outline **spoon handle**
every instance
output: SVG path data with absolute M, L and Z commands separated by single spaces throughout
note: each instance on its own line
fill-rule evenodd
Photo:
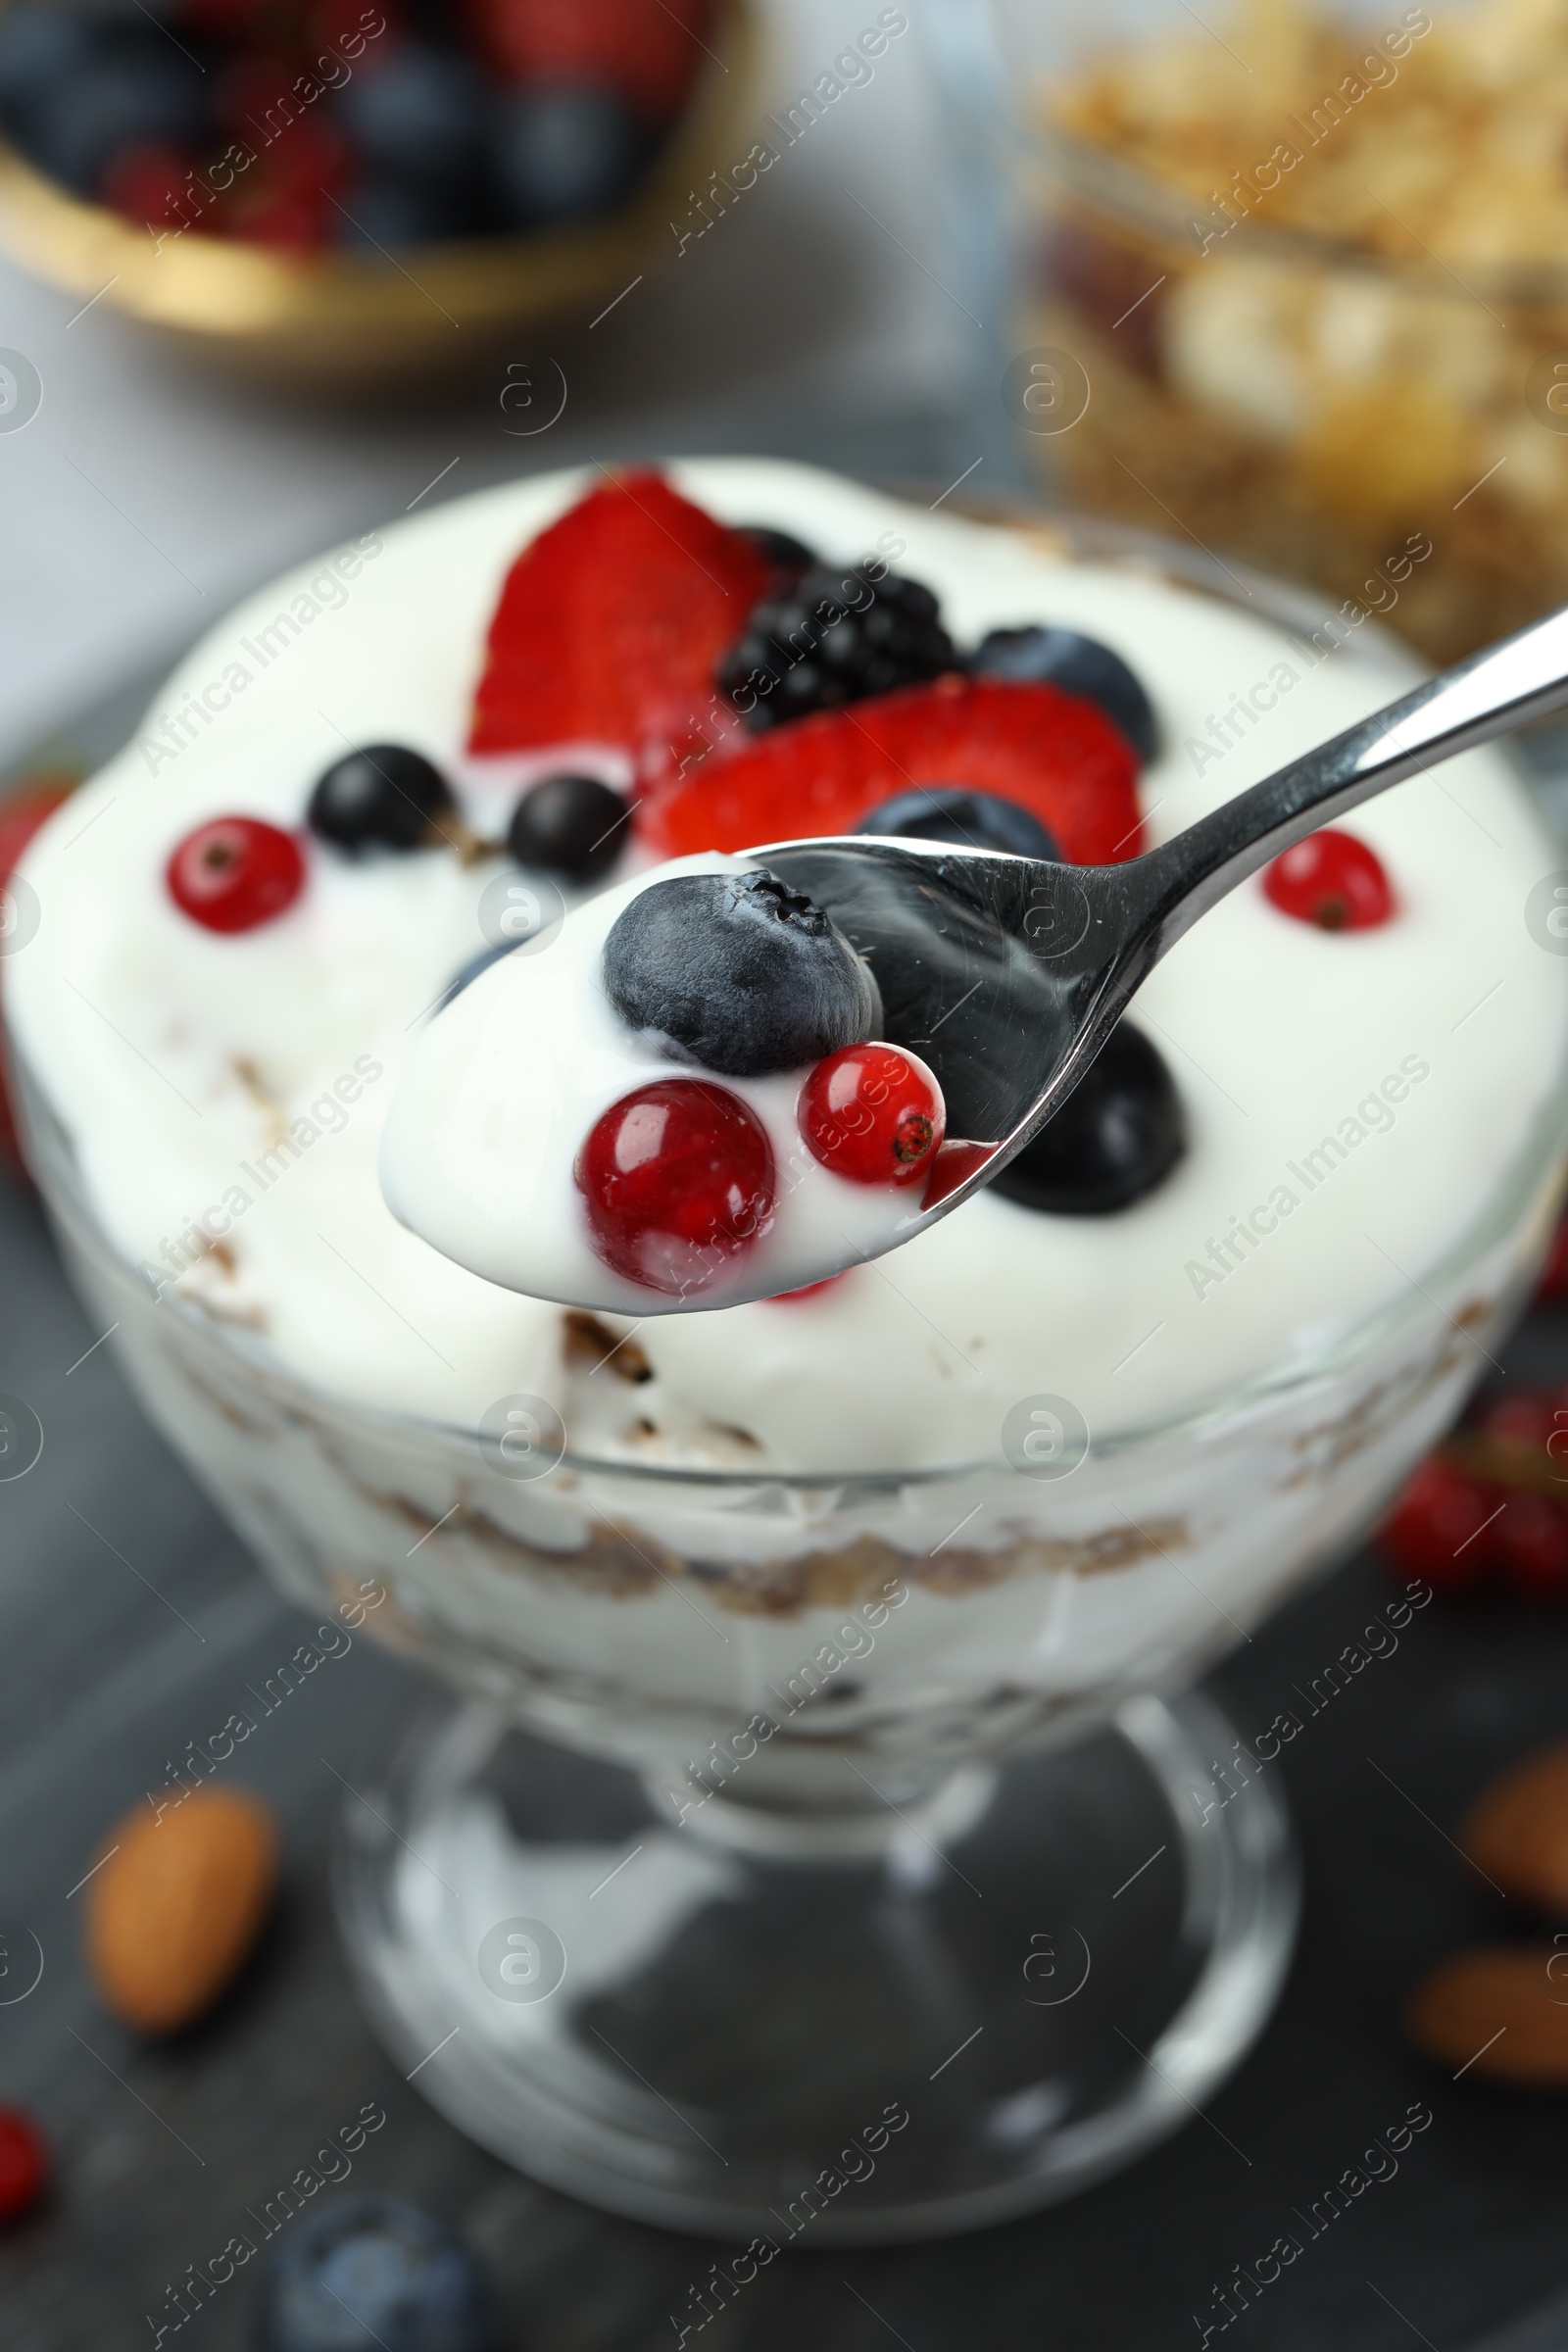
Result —
M 1225 895 L 1295 843 L 1406 777 L 1568 704 L 1568 608 L 1562 608 L 1464 661 L 1261 781 L 1138 861 L 1145 889 L 1144 915 L 1155 960 Z

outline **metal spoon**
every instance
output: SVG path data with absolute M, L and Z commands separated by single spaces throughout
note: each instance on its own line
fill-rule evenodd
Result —
M 888 1040 L 917 1052 L 935 1071 L 947 1100 L 949 1136 L 983 1139 L 989 1151 L 951 1155 L 886 1245 L 898 1246 L 959 1205 L 1004 1168 L 1071 1094 L 1152 966 L 1222 898 L 1293 844 L 1410 775 L 1568 704 L 1568 607 L 1447 670 L 1257 784 L 1159 848 L 1118 866 L 1080 867 L 912 841 L 861 836 L 790 841 L 745 853 L 820 905 L 871 963 L 882 992 Z

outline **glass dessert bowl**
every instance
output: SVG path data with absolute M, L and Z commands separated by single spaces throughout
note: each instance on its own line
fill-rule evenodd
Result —
M 766 2241 L 890 2238 L 977 2225 L 1067 2193 L 1181 2125 L 1261 2028 L 1290 1952 L 1296 1894 L 1274 1761 L 1289 1728 L 1247 1747 L 1190 1683 L 1286 1593 L 1341 1554 L 1453 1413 L 1544 1251 L 1560 1186 L 1568 1006 L 1518 909 L 1554 858 L 1505 762 L 1487 753 L 1396 794 L 1363 814 L 1398 911 L 1337 936 L 1246 892 L 1182 943 L 1134 1008 L 1179 1062 L 1190 1133 L 1142 1199 L 1096 1216 L 983 1197 L 892 1259 L 802 1297 L 637 1323 L 499 1294 L 375 1217 L 373 1168 L 386 1061 L 471 948 L 476 905 L 514 871 L 478 853 L 487 788 L 460 737 L 498 571 L 582 486 L 555 481 L 492 495 L 388 542 L 354 634 L 335 641 L 336 725 L 362 742 L 373 709 L 461 777 L 465 844 L 341 866 L 319 846 L 301 906 L 241 940 L 133 924 L 73 982 L 164 1064 L 150 1079 L 58 1011 L 60 957 L 96 954 L 80 809 L 25 865 L 38 921 L 6 981 L 29 1153 L 70 1259 L 154 1415 L 287 1591 L 309 1607 L 349 1610 L 456 1687 L 356 1780 L 338 1861 L 344 1930 L 371 2015 L 430 2097 L 471 2133 L 543 2179 L 642 2218 Z M 1298 601 L 1251 580 L 1242 612 L 1171 552 L 926 516 L 796 467 L 681 467 L 680 486 L 730 520 L 792 529 L 844 558 L 889 531 L 963 630 L 1059 620 L 1139 645 L 1166 747 L 1144 773 L 1142 824 L 1178 823 L 1272 763 L 1262 742 L 1222 788 L 1188 747 L 1239 660 L 1300 665 Z M 137 854 L 91 852 L 122 906 L 213 798 L 296 815 L 321 760 L 320 719 L 283 756 L 314 687 L 304 653 L 251 734 L 178 768 Z M 1297 677 L 1271 739 L 1284 759 L 1349 699 L 1370 709 L 1408 671 L 1371 647 L 1335 674 Z M 473 582 L 426 663 L 445 720 L 420 722 L 385 633 L 416 583 L 420 615 L 449 609 L 443 565 Z M 186 956 L 231 979 L 218 1025 L 234 1074 L 208 1061 Z M 317 972 L 359 907 L 359 956 L 335 1009 Z M 285 1046 L 309 1034 L 313 1140 L 301 1135 Z M 1474 1038 L 1497 974 L 1512 985 L 1511 1027 Z M 1297 1004 L 1310 979 L 1346 1019 L 1312 1059 L 1324 1004 Z M 223 666 L 210 642 L 172 690 L 171 704 Z M 1484 802 L 1497 867 L 1479 868 L 1467 835 Z M 378 906 L 401 962 L 393 988 L 369 918 Z M 1245 1106 L 1224 1093 L 1246 1067 L 1273 1071 Z M 272 1136 L 236 1151 L 261 1097 Z

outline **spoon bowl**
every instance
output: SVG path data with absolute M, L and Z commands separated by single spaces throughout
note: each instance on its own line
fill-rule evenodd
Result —
M 887 1245 L 899 1247 L 996 1177 L 1071 1095 L 1152 966 L 1225 896 L 1297 842 L 1407 777 L 1568 705 L 1568 607 L 1465 661 L 1290 763 L 1153 851 L 1115 866 L 1081 867 L 920 841 L 856 835 L 777 843 L 745 853 L 815 901 L 869 961 L 882 992 L 888 1041 L 917 1053 L 935 1071 L 947 1101 L 949 1135 L 973 1140 L 964 1152 L 948 1152 Z

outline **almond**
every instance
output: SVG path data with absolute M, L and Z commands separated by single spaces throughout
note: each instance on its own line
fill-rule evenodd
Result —
M 1454 2072 L 1524 2086 L 1568 2087 L 1568 1953 L 1541 1945 L 1487 1947 L 1453 1956 L 1430 1971 L 1417 1986 L 1405 2013 L 1406 2030 L 1420 2048 Z M 1564 1965 L 1561 1979 L 1552 1974 L 1555 1963 Z
M 1460 1826 L 1459 1843 L 1480 1871 L 1505 1892 L 1549 1915 L 1568 1913 L 1568 1743 L 1548 1747 L 1489 1785 Z
M 154 2035 L 175 2033 L 195 2022 L 230 1984 L 254 1945 L 271 1905 L 277 1877 L 277 1836 L 271 1813 L 258 1798 L 240 1788 L 196 1789 L 157 1817 L 140 1807 L 125 1817 L 104 1840 L 109 1856 L 89 1882 L 85 1926 L 86 1959 L 101 1998 L 127 2024 Z

